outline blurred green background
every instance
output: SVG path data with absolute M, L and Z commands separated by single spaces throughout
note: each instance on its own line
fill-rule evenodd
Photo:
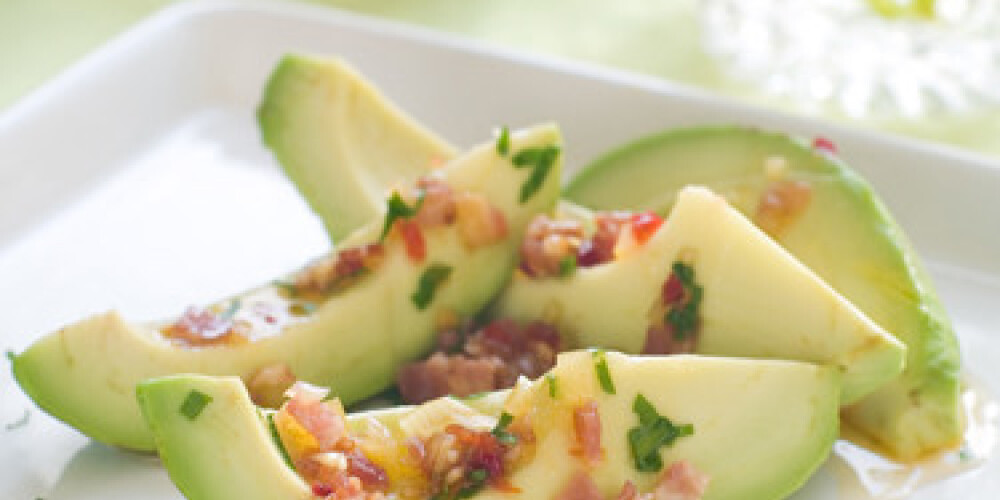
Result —
M 789 103 L 760 95 L 755 89 L 726 79 L 713 60 L 701 50 L 696 0 L 369 0 L 315 0 L 308 2 L 430 27 L 511 47 L 588 61 L 674 80 L 774 108 L 808 114 L 942 142 L 1000 156 L 1000 113 L 986 112 L 921 120 L 884 119 L 880 121 L 852 121 L 833 110 L 802 110 Z M 121 31 L 174 1 L 170 0 L 0 0 L 0 111 Z

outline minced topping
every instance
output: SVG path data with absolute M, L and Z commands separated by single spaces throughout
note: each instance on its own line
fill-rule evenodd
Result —
M 447 395 L 463 397 L 483 392 L 512 387 L 520 375 L 534 379 L 544 374 L 555 364 L 556 356 L 562 347 L 560 336 L 554 327 L 541 322 L 533 322 L 522 326 L 512 320 L 504 319 L 495 321 L 475 331 L 466 333 L 460 325 L 439 334 L 437 351 L 426 360 L 405 365 L 397 374 L 397 382 L 401 396 L 407 403 L 416 404 Z
M 553 219 L 543 215 L 536 216 L 527 229 L 520 250 L 520 270 L 526 275 L 532 277 L 565 277 L 571 275 L 579 267 L 591 267 L 606 263 L 622 257 L 645 244 L 664 222 L 663 218 L 651 212 L 631 213 L 633 212 L 597 212 L 594 217 L 595 230 L 588 238 L 581 222 L 569 219 Z
M 697 283 L 693 265 L 680 261 L 675 261 L 672 266 L 671 273 L 662 286 L 660 299 L 654 305 L 650 314 L 651 323 L 647 330 L 647 337 L 642 350 L 642 354 L 673 354 L 694 352 L 697 341 L 697 334 L 700 327 L 700 307 L 704 289 Z

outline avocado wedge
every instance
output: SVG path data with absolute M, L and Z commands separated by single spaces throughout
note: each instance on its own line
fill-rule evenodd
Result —
M 650 210 L 666 214 L 683 185 L 702 184 L 724 195 L 733 205 L 752 218 L 758 214 L 761 196 L 775 180 L 803 181 L 811 187 L 811 199 L 800 215 L 772 237 L 881 326 L 907 345 L 906 367 L 902 375 L 844 412 L 845 420 L 901 460 L 913 460 L 961 442 L 963 420 L 960 399 L 960 363 L 957 342 L 949 320 L 931 282 L 906 237 L 869 185 L 828 150 L 813 148 L 785 135 L 738 127 L 709 127 L 663 132 L 619 148 L 590 163 L 570 184 L 564 196 L 592 208 Z
M 390 386 L 399 365 L 414 359 L 432 348 L 439 314 L 446 312 L 463 318 L 477 313 L 507 282 L 516 259 L 516 248 L 523 229 L 535 214 L 551 210 L 559 194 L 560 165 L 558 158 L 532 198 L 520 201 L 521 186 L 532 174 L 511 164 L 509 158 L 498 156 L 492 142 L 475 148 L 441 169 L 442 178 L 454 191 L 479 193 L 505 216 L 508 232 L 502 241 L 473 249 L 466 245 L 456 224 L 425 230 L 426 258 L 419 264 L 409 257 L 402 238 L 391 237 L 385 241 L 381 265 L 346 290 L 314 302 L 315 310 L 285 324 L 278 332 L 243 344 L 199 347 L 179 346 L 159 333 L 164 323 L 130 323 L 115 312 L 97 315 L 43 337 L 13 359 L 13 372 L 22 389 L 44 410 L 103 443 L 139 450 L 153 450 L 154 444 L 134 398 L 135 385 L 146 378 L 176 373 L 200 373 L 246 377 L 261 368 L 285 362 L 299 379 L 330 386 L 347 404 L 370 396 Z M 413 298 L 424 274 L 434 263 L 450 266 L 450 274 L 423 309 L 416 306 Z M 560 135 L 555 126 L 543 125 L 512 135 L 512 144 L 517 148 L 559 145 Z M 383 221 L 377 220 L 355 232 L 343 242 L 346 249 L 377 240 Z M 248 308 L 253 297 L 281 297 L 282 291 L 272 283 L 246 295 Z M 220 310 L 241 302 L 232 299 L 220 302 Z
M 336 241 L 384 213 L 383 193 L 386 187 L 408 183 L 455 156 L 455 149 L 423 128 L 398 108 L 346 63 L 338 59 L 293 54 L 283 57 L 272 72 L 257 111 L 258 122 L 263 140 L 272 150 L 287 174 L 322 220 L 332 240 Z
M 607 394 L 595 374 L 595 353 L 581 351 L 563 354 L 550 374 L 533 382 L 524 381 L 513 390 L 463 402 L 439 400 L 420 406 L 348 415 L 348 426 L 358 429 L 370 418 L 380 421 L 397 438 L 412 436 L 400 421 L 418 419 L 422 428 L 445 427 L 455 412 L 497 419 L 503 411 L 516 418 L 534 411 L 534 457 L 510 471 L 509 484 L 530 492 L 530 498 L 553 498 L 582 466 L 569 452 L 575 445 L 573 408 L 587 400 L 597 402 L 604 458 L 586 470 L 605 498 L 617 494 L 628 479 L 642 491 L 648 491 L 658 474 L 636 470 L 626 436 L 639 422 L 632 408 L 637 395 L 643 395 L 659 413 L 675 422 L 693 424 L 693 434 L 658 449 L 663 465 L 684 459 L 711 478 L 703 500 L 740 499 L 782 499 L 797 489 L 826 458 L 838 433 L 838 384 L 836 370 L 800 362 L 713 358 L 693 356 L 631 357 L 615 353 L 602 354 L 616 394 Z M 309 486 L 285 462 L 268 429 L 267 418 L 253 405 L 239 379 L 179 375 L 144 382 L 137 390 L 142 410 L 155 434 L 159 452 L 174 482 L 189 500 L 284 500 L 313 498 Z M 180 409 L 193 392 L 208 401 L 194 419 L 187 416 Z M 511 498 L 511 494 L 487 486 L 470 498 L 485 499 Z M 554 396 L 549 387 L 553 380 L 559 384 Z
M 902 372 L 906 348 L 727 204 L 724 199 L 701 187 L 687 187 L 680 191 L 677 201 L 661 227 L 643 244 L 625 256 L 597 266 L 579 268 L 569 277 L 536 278 L 518 272 L 499 300 L 497 315 L 523 321 L 542 320 L 554 323 L 572 347 L 598 346 L 634 353 L 642 351 L 650 324 L 650 311 L 660 302 L 664 285 L 675 262 L 682 261 L 692 269 L 695 282 L 702 290 L 695 352 L 701 354 L 799 360 L 832 365 L 842 373 L 842 405 L 855 402 Z

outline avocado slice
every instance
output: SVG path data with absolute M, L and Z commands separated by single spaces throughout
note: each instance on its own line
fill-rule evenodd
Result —
M 701 187 L 684 187 L 665 222 L 650 239 L 625 257 L 593 267 L 581 267 L 568 277 L 533 278 L 518 272 L 501 297 L 497 315 L 527 321 L 542 319 L 554 323 L 571 347 L 598 346 L 634 353 L 642 351 L 650 321 L 650 312 L 661 299 L 663 284 L 671 274 L 673 262 L 682 261 L 692 267 L 696 283 L 702 287 L 696 348 L 699 354 L 799 360 L 834 365 L 842 374 L 842 405 L 855 402 L 902 372 L 905 347 L 728 205 L 724 199 Z
M 798 488 L 827 457 L 838 432 L 839 383 L 836 369 L 798 362 L 716 358 L 695 356 L 631 357 L 611 352 L 603 354 L 616 394 L 606 393 L 595 375 L 595 353 L 580 351 L 562 354 L 550 374 L 533 382 L 524 381 L 515 389 L 464 402 L 439 400 L 420 406 L 349 415 L 349 426 L 360 427 L 367 418 L 379 419 L 396 437 L 408 437 L 399 421 L 419 414 L 423 428 L 438 420 L 440 429 L 449 422 L 449 414 L 470 412 L 497 418 L 502 410 L 516 417 L 535 411 L 535 453 L 532 459 L 509 474 L 510 484 L 530 491 L 530 498 L 554 498 L 580 465 L 568 453 L 575 445 L 572 409 L 586 399 L 596 401 L 601 422 L 601 443 L 606 456 L 587 471 L 606 498 L 618 493 L 627 479 L 633 481 L 641 492 L 650 489 L 658 474 L 637 472 L 628 448 L 627 433 L 639 423 L 631 406 L 640 393 L 664 416 L 678 423 L 691 423 L 695 429 L 693 435 L 676 440 L 672 446 L 659 448 L 664 465 L 683 459 L 711 477 L 704 499 L 782 499 Z M 268 430 L 267 419 L 254 407 L 239 379 L 179 375 L 143 382 L 138 389 L 138 400 L 154 433 L 160 454 L 173 481 L 189 500 L 312 499 L 310 489 L 284 461 Z M 196 418 L 189 418 L 179 410 L 193 392 L 212 398 Z M 510 494 L 487 487 L 471 498 L 484 499 L 512 498 Z M 559 383 L 555 397 L 549 390 L 550 379 Z
M 315 311 L 299 321 L 293 321 L 274 335 L 238 345 L 196 348 L 179 347 L 156 331 L 162 324 L 135 324 L 126 321 L 116 312 L 100 314 L 45 336 L 13 359 L 13 373 L 24 391 L 44 410 L 101 442 L 139 450 L 153 450 L 154 444 L 134 398 L 135 384 L 149 377 L 188 372 L 246 377 L 263 367 L 285 362 L 299 379 L 330 386 L 348 404 L 370 396 L 392 385 L 397 367 L 432 349 L 438 316 L 446 310 L 464 318 L 475 314 L 506 284 L 516 260 L 516 250 L 523 229 L 535 214 L 551 210 L 558 196 L 561 164 L 558 158 L 532 199 L 520 202 L 521 185 L 532 175 L 496 153 L 493 142 L 477 147 L 442 169 L 443 178 L 454 190 L 480 193 L 505 215 L 509 234 L 502 242 L 470 250 L 463 242 L 456 224 L 424 230 L 427 256 L 418 266 L 406 254 L 405 245 L 397 237 L 386 240 L 382 265 L 347 290 L 319 302 Z M 448 280 L 439 287 L 430 305 L 420 311 L 412 298 L 425 269 L 436 262 L 452 267 Z M 543 125 L 512 135 L 512 144 L 519 149 L 559 144 L 560 134 L 554 125 Z M 343 242 L 347 248 L 376 240 L 382 224 L 380 219 L 355 232 Z M 274 284 L 249 292 L 248 297 L 279 297 Z
M 283 57 L 272 72 L 257 111 L 258 122 L 264 142 L 271 148 L 288 176 L 296 185 L 312 208 L 321 218 L 332 240 L 338 241 L 359 227 L 380 216 L 384 211 L 383 195 L 386 187 L 398 184 L 405 185 L 455 156 L 455 149 L 416 123 L 346 63 L 338 59 L 292 54 Z
M 707 127 L 663 132 L 619 148 L 594 161 L 572 180 L 564 196 L 594 209 L 628 208 L 666 213 L 683 185 L 703 184 L 722 194 L 743 213 L 752 215 L 769 181 L 765 166 L 776 157 L 785 165 L 785 179 L 810 183 L 813 197 L 804 212 L 781 233 L 774 235 L 777 241 L 882 327 L 897 336 L 907 347 L 906 367 L 902 375 L 844 412 L 845 420 L 897 458 L 910 461 L 960 443 L 963 431 L 959 350 L 952 326 L 929 278 L 903 232 L 869 185 L 834 155 L 810 147 L 786 135 L 739 127 Z

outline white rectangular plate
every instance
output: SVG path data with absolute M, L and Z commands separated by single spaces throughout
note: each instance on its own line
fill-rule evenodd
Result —
M 560 123 L 566 136 L 568 165 L 577 168 L 600 151 L 661 128 L 702 123 L 739 123 L 834 139 L 844 157 L 873 182 L 927 261 L 960 334 L 967 371 L 993 395 L 1000 390 L 1000 338 L 993 338 L 1000 316 L 1000 165 L 970 154 L 758 110 L 650 78 L 495 49 L 421 30 L 312 7 L 211 1 L 175 6 L 133 29 L 0 117 L 0 299 L 4 313 L 0 348 L 19 351 L 36 338 L 81 316 L 115 307 L 134 320 L 168 316 L 191 304 L 238 291 L 293 267 L 327 248 L 322 229 L 258 141 L 253 112 L 266 76 L 279 57 L 290 50 L 337 54 L 348 59 L 412 114 L 460 146 L 479 141 L 499 124 L 521 125 L 550 120 Z M 6 365 L 0 375 L 0 499 L 180 499 L 155 458 L 123 452 L 92 442 L 38 410 L 17 388 Z M 995 459 L 959 477 L 920 488 L 912 498 L 994 499 L 1000 491 L 1000 460 Z M 853 498 L 857 482 L 833 458 L 796 498 Z M 977 443 L 984 446 L 996 441 L 996 406 L 991 424 Z

